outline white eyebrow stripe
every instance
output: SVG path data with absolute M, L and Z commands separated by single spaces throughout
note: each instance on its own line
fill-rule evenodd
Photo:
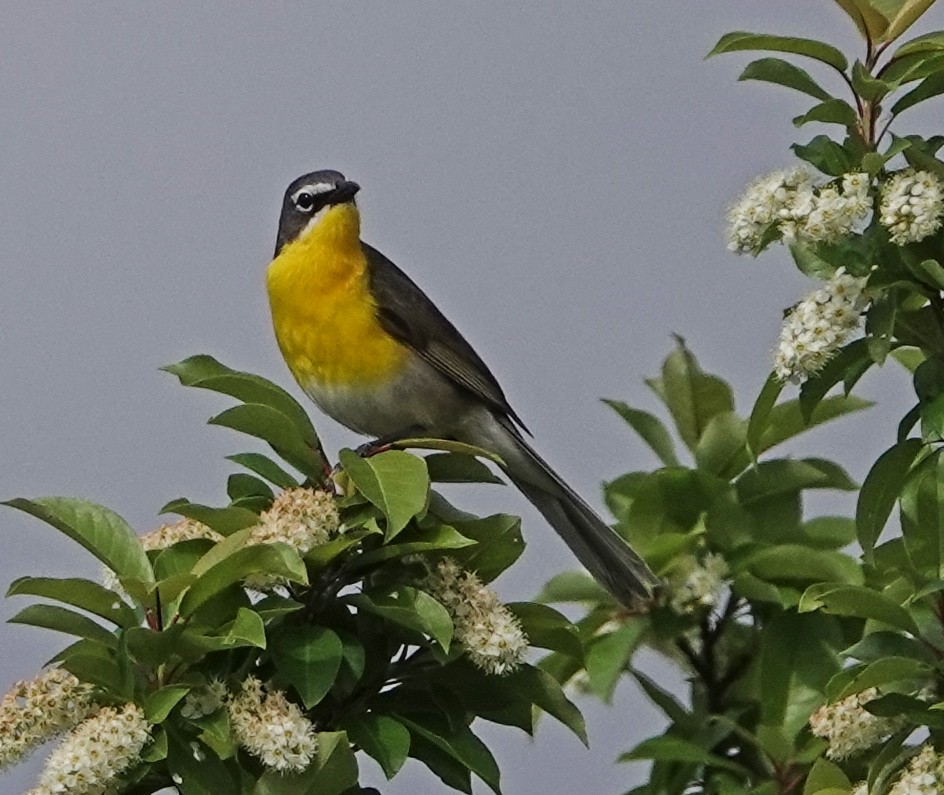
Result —
M 297 201 L 298 196 L 302 193 L 310 193 L 315 195 L 329 192 L 335 189 L 336 187 L 333 183 L 321 182 L 304 185 L 297 191 L 291 197 L 293 201 Z

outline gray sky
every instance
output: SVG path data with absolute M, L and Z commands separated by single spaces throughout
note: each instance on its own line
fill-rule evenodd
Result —
M 613 396 L 650 409 L 656 404 L 640 380 L 655 373 L 674 331 L 684 335 L 704 365 L 731 379 L 746 412 L 767 371 L 782 312 L 807 286 L 779 252 L 755 262 L 728 254 L 723 239 L 723 209 L 752 176 L 790 162 L 786 147 L 798 135 L 788 121 L 807 106 L 802 97 L 771 87 L 733 82 L 746 57 L 702 58 L 723 32 L 739 29 L 826 36 L 842 45 L 855 41 L 851 26 L 829 0 L 684 2 L 614 0 L 595 3 L 140 3 L 0 3 L 0 367 L 0 496 L 75 495 L 106 503 L 144 532 L 158 524 L 156 509 L 177 495 L 219 504 L 230 467 L 221 457 L 249 446 L 234 434 L 202 425 L 225 401 L 180 387 L 157 367 L 199 352 L 295 388 L 274 344 L 263 286 L 284 187 L 297 175 L 316 168 L 338 168 L 360 183 L 365 238 L 407 269 L 487 360 L 548 459 L 597 506 L 600 481 L 656 462 L 597 398 Z M 646 767 L 612 765 L 616 755 L 658 728 L 658 717 L 626 682 L 611 709 L 586 701 L 591 751 L 547 720 L 532 744 L 510 730 L 487 730 L 510 793 L 566 792 L 620 793 L 642 780 Z M 469 510 L 521 512 L 530 546 L 515 572 L 498 583 L 507 600 L 529 598 L 550 575 L 574 565 L 566 550 L 526 502 L 509 488 L 457 494 Z M 52 530 L 9 510 L 0 515 L 2 584 L 24 574 L 96 575 L 95 563 Z M 892 370 L 865 380 L 861 393 L 884 398 L 866 435 L 851 420 L 795 448 L 831 452 L 861 479 L 868 461 L 894 441 L 895 415 L 908 400 L 907 378 Z M 0 625 L 0 690 L 36 671 L 66 640 L 29 628 Z M 412 762 L 384 793 L 437 792 L 438 780 Z M 0 776 L 3 792 L 26 790 L 38 769 L 38 760 Z M 327 419 L 317 422 L 329 450 L 357 440 Z M 940 118 L 941 104 L 913 115 L 918 132 Z M 676 687 L 679 681 L 650 656 L 646 670 Z M 937 7 L 921 29 L 944 26 L 944 7 Z M 26 604 L 19 599 L 0 605 L 3 619 Z

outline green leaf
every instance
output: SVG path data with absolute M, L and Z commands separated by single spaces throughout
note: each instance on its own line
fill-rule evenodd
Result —
M 197 355 L 172 365 L 164 366 L 163 370 L 177 376 L 182 385 L 206 389 L 231 396 L 244 403 L 265 405 L 290 418 L 301 436 L 312 448 L 320 449 L 320 443 L 305 409 L 286 391 L 272 382 L 254 374 L 233 370 L 209 356 Z
M 639 645 L 648 626 L 647 622 L 639 620 L 629 621 L 613 632 L 594 640 L 587 650 L 585 667 L 589 681 L 590 690 L 605 703 L 610 703 L 618 680 L 629 664 L 635 650 Z
M 573 732 L 586 747 L 588 743 L 585 723 L 579 710 L 566 696 L 559 683 L 549 673 L 530 665 L 523 665 L 514 671 L 503 676 L 503 681 L 519 696 L 527 699 L 536 706 L 559 721 Z
M 679 700 L 667 690 L 658 685 L 655 681 L 637 669 L 629 669 L 632 674 L 649 699 L 662 710 L 672 723 L 683 726 L 691 724 L 693 717 Z
M 844 582 L 854 584 L 862 584 L 862 573 L 857 563 L 850 557 L 840 552 L 812 548 L 797 544 L 782 544 L 761 549 L 740 560 L 735 568 L 735 573 L 745 570 L 764 580 L 776 582 L 786 580 Z
M 843 348 L 815 375 L 804 382 L 800 389 L 800 403 L 803 416 L 809 420 L 818 403 L 822 400 L 832 387 L 846 379 L 850 373 L 860 373 L 872 363 L 869 353 L 867 340 L 861 339 L 853 342 Z
M 203 524 L 222 535 L 227 536 L 239 531 L 259 524 L 259 514 L 244 508 L 230 506 L 221 508 L 217 508 L 194 503 L 184 498 L 179 498 L 169 502 L 160 509 L 159 513 L 164 514 L 171 513 L 190 518 Z
M 386 541 L 392 539 L 406 526 L 410 519 L 424 511 L 427 505 L 430 483 L 426 462 L 423 458 L 398 450 L 389 450 L 364 459 L 352 450 L 342 449 L 339 454 L 341 464 L 361 494 L 370 502 L 383 512 L 387 520 Z
M 148 694 L 143 705 L 146 719 L 150 724 L 159 724 L 164 722 L 174 708 L 191 690 L 190 685 L 168 685 Z
M 820 516 L 812 519 L 804 523 L 801 528 L 802 535 L 805 543 L 809 546 L 828 549 L 841 549 L 856 541 L 856 527 L 855 522 L 852 518 L 837 516 Z
M 835 266 L 818 255 L 815 250 L 806 244 L 797 242 L 790 245 L 789 250 L 798 269 L 806 275 L 816 279 L 829 280 L 837 270 Z
M 236 617 L 232 624 L 225 628 L 225 634 L 222 639 L 223 647 L 230 648 L 249 646 L 265 649 L 267 645 L 264 622 L 260 615 L 254 610 L 243 607 L 237 609 Z
M 208 746 L 222 759 L 230 759 L 236 754 L 237 748 L 236 742 L 232 735 L 230 720 L 226 710 L 220 709 L 213 713 L 190 721 L 201 730 L 199 740 Z
M 750 450 L 755 456 L 760 452 L 759 447 L 761 439 L 769 425 L 769 418 L 778 398 L 784 387 L 784 382 L 779 379 L 775 373 L 771 373 L 766 380 L 755 402 L 748 422 L 747 439 L 747 444 Z
M 388 780 L 392 779 L 403 765 L 409 753 L 410 745 L 410 733 L 403 724 L 390 716 L 370 713 L 357 716 L 344 726 L 352 742 L 359 746 L 362 750 L 378 762 Z
M 229 476 L 227 480 L 227 494 L 232 501 L 261 499 L 268 504 L 274 497 L 271 487 L 261 479 L 245 473 L 236 473 Z
M 260 573 L 302 584 L 308 583 L 305 567 L 296 550 L 283 543 L 251 545 L 237 550 L 202 573 L 184 594 L 179 607 L 180 614 L 185 617 L 192 615 L 198 608 L 214 596 L 231 586 L 244 580 L 248 575 Z
M 839 144 L 824 135 L 815 136 L 807 145 L 794 144 L 790 147 L 798 157 L 810 163 L 826 175 L 837 177 L 854 169 L 853 159 L 847 151 Z
M 914 38 L 903 44 L 893 54 L 892 59 L 896 60 L 902 57 L 927 52 L 944 52 L 944 30 L 937 30 Z
M 25 608 L 8 620 L 8 622 L 39 627 L 87 639 L 109 648 L 116 648 L 118 644 L 116 636 L 91 619 L 84 615 L 62 607 L 50 605 L 32 605 Z
M 448 652 L 453 635 L 453 623 L 446 608 L 430 595 L 410 586 L 401 585 L 386 593 L 361 593 L 345 597 L 345 601 L 364 611 L 377 615 L 403 627 L 426 634 L 439 644 L 443 651 Z
M 270 406 L 257 403 L 248 403 L 235 406 L 217 415 L 209 420 L 210 424 L 229 428 L 263 440 L 281 457 L 300 471 L 313 478 L 319 478 L 323 473 L 324 459 L 320 452 L 320 448 L 305 440 L 299 431 L 298 427 L 288 415 Z
M 869 102 L 878 102 L 897 87 L 894 82 L 890 82 L 874 77 L 858 59 L 853 66 L 851 80 L 853 88 L 858 95 Z
M 353 570 L 360 571 L 372 568 L 378 564 L 391 559 L 402 559 L 409 555 L 445 550 L 457 550 L 476 545 L 475 541 L 460 534 L 453 527 L 446 525 L 437 525 L 417 533 L 409 533 L 410 540 L 402 540 L 398 543 L 388 544 L 362 553 L 353 564 Z M 412 541 L 414 537 L 422 540 Z
M 467 521 L 453 521 L 453 526 L 463 536 L 478 543 L 456 550 L 452 555 L 465 569 L 476 572 L 485 583 L 490 582 L 514 563 L 524 551 L 525 545 L 521 532 L 521 521 L 519 517 L 505 514 L 496 514 L 491 516 Z
M 908 657 L 924 661 L 929 664 L 935 664 L 934 656 L 924 644 L 920 641 L 892 631 L 876 631 L 867 635 L 860 641 L 842 652 L 844 657 L 861 661 L 866 663 L 889 657 Z
M 944 73 L 938 72 L 927 77 L 915 88 L 900 98 L 891 108 L 892 115 L 897 115 L 925 100 L 944 94 Z
M 686 739 L 669 735 L 646 739 L 630 751 L 618 756 L 618 762 L 641 760 L 688 762 L 732 771 L 742 776 L 749 777 L 751 772 L 741 765 L 709 751 Z
M 829 44 L 813 39 L 790 37 L 737 31 L 723 35 L 707 57 L 737 51 L 753 51 L 762 50 L 784 52 L 810 57 L 832 66 L 840 71 L 844 71 L 849 65 L 842 52 Z
M 135 613 L 116 593 L 93 581 L 77 578 L 22 577 L 12 582 L 5 596 L 26 595 L 37 596 L 60 601 L 103 618 L 121 627 L 127 628 L 138 625 L 140 621 Z
M 753 468 L 748 470 L 737 480 L 736 487 L 742 503 L 746 506 L 775 496 L 797 492 L 803 489 L 821 488 L 843 490 L 855 490 L 855 485 L 841 467 L 825 460 L 809 458 L 810 459 L 777 459 L 761 462 Z
M 263 454 L 255 453 L 245 453 L 226 456 L 227 459 L 243 466 L 261 476 L 282 489 L 290 489 L 299 486 L 297 480 L 286 472 L 275 462 Z
M 725 479 L 735 476 L 747 466 L 750 460 L 746 445 L 747 441 L 747 422 L 732 412 L 725 412 L 714 416 L 707 424 L 694 452 L 694 456 L 699 469 Z
M 764 58 L 749 63 L 742 72 L 738 79 L 742 81 L 749 80 L 757 80 L 781 85 L 807 94 L 822 101 L 833 99 L 806 71 L 788 62 L 778 58 Z
M 877 41 L 887 30 L 889 23 L 889 19 L 874 7 L 873 3 L 868 0 L 834 0 L 853 20 L 864 37 L 873 42 Z
M 672 438 L 662 422 L 654 415 L 648 412 L 633 408 L 623 402 L 604 398 L 603 402 L 617 412 L 620 416 L 643 439 L 665 466 L 678 466 L 679 462 L 676 455 Z
M 677 337 L 677 348 L 664 360 L 661 380 L 649 384 L 660 394 L 671 414 L 681 437 L 689 449 L 694 451 L 708 422 L 718 414 L 735 410 L 731 388 L 720 378 L 704 373 L 682 339 Z
M 886 450 L 875 462 L 864 481 L 857 501 L 856 520 L 859 541 L 867 558 L 871 558 L 874 548 L 892 510 L 909 476 L 910 469 L 923 450 L 923 442 L 918 439 L 907 439 Z
M 500 456 L 484 448 L 458 441 L 433 438 L 406 438 L 395 441 L 394 447 L 398 449 L 423 449 L 450 453 L 488 460 L 501 466 L 503 462 Z
M 853 129 L 858 121 L 855 109 L 845 101 L 834 98 L 817 104 L 806 113 L 795 117 L 792 121 L 797 128 L 811 122 L 840 124 L 848 129 Z
M 830 701 L 838 701 L 873 687 L 879 687 L 894 682 L 916 679 L 925 680 L 931 673 L 932 667 L 921 661 L 910 658 L 887 657 L 868 664 L 844 670 L 830 681 L 826 691 Z
M 872 407 L 875 403 L 851 395 L 827 397 L 817 404 L 808 417 L 804 417 L 800 399 L 787 401 L 774 407 L 769 413 L 767 425 L 754 451 L 758 455 L 814 427 L 840 417 Z
M 174 772 L 176 785 L 181 795 L 216 795 L 223 792 L 236 793 L 240 791 L 234 782 L 229 769 L 210 748 L 179 733 L 168 726 L 168 748 L 167 767 Z
M 120 578 L 128 578 L 147 583 L 154 583 L 153 571 L 139 539 L 130 526 L 119 516 L 105 507 L 79 499 L 56 497 L 47 497 L 32 500 L 17 498 L 1 503 L 30 514 L 51 525 L 88 550 Z
M 852 783 L 842 770 L 835 764 L 821 757 L 815 761 L 803 789 L 803 795 L 814 795 L 824 790 L 835 789 L 847 794 L 852 788 Z
M 272 646 L 273 659 L 279 672 L 297 691 L 307 710 L 321 702 L 335 682 L 342 662 L 342 642 L 336 633 L 329 629 L 315 626 L 292 626 L 275 635 Z
M 497 476 L 484 464 L 478 459 L 469 455 L 458 453 L 435 453 L 425 457 L 430 480 L 439 483 L 475 483 L 504 484 L 503 480 Z
M 891 17 L 891 22 L 882 38 L 883 43 L 892 41 L 900 36 L 932 6 L 935 0 L 905 0 L 905 2 L 895 2 L 898 9 L 897 13 Z
M 496 795 L 500 795 L 500 770 L 491 753 L 481 740 L 467 727 L 451 728 L 446 724 L 426 715 L 417 715 L 410 719 L 400 716 L 400 720 L 414 736 L 418 735 L 424 740 L 433 745 L 466 767 L 487 784 Z
M 507 608 L 518 618 L 527 636 L 530 646 L 559 652 L 579 659 L 583 659 L 583 648 L 577 628 L 562 614 L 546 605 L 530 602 L 506 603 Z
M 838 585 L 834 583 L 821 583 L 810 587 L 804 592 L 797 610 L 801 612 L 808 612 L 820 609 L 828 613 L 874 620 L 919 636 L 920 632 L 914 620 L 907 610 L 887 596 L 864 586 L 856 585 Z
M 901 513 L 902 535 L 910 558 L 915 568 L 928 578 L 935 579 L 944 578 L 944 456 L 939 448 L 913 470 L 901 493 Z
M 612 601 L 612 597 L 591 577 L 584 571 L 569 571 L 554 576 L 548 581 L 535 599 L 540 602 L 549 603 L 581 602 L 591 604 L 602 602 L 608 603 Z

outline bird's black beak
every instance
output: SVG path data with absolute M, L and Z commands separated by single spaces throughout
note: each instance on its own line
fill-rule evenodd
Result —
M 329 203 L 333 205 L 336 204 L 342 204 L 351 201 L 360 189 L 360 185 L 352 181 L 342 181 L 329 195 Z

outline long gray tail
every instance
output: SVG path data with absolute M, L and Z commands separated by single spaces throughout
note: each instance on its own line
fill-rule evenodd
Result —
M 638 611 L 652 602 L 660 581 L 647 565 L 617 533 L 564 481 L 547 464 L 530 446 L 511 423 L 493 415 L 496 423 L 484 433 L 488 438 L 486 446 L 501 455 L 506 463 L 505 471 L 511 480 L 542 514 L 592 576 L 629 610 Z

